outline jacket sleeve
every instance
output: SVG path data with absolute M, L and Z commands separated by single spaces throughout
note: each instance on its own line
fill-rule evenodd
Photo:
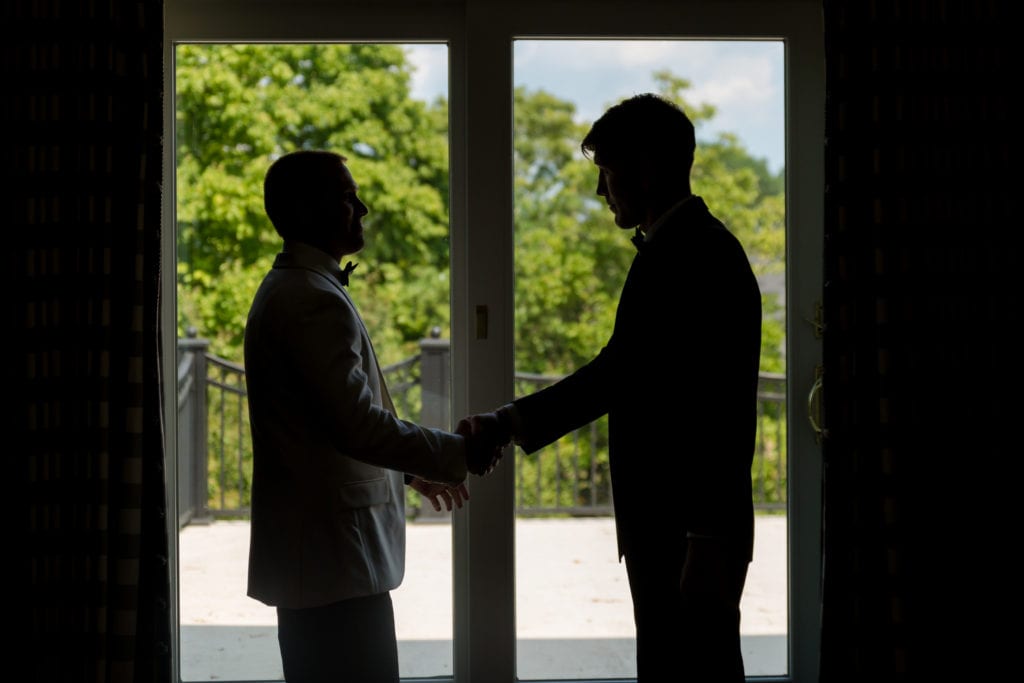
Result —
M 462 436 L 442 430 L 424 427 L 399 418 L 382 406 L 376 358 L 356 312 L 347 302 L 338 300 L 338 293 L 323 289 L 293 304 L 289 313 L 293 328 L 303 333 L 291 335 L 289 358 L 293 359 L 303 385 L 310 388 L 310 409 L 316 411 L 333 446 L 341 453 L 359 461 L 435 481 L 452 484 L 463 482 L 467 473 L 464 441 Z
M 528 455 L 552 443 L 563 436 L 601 417 L 609 411 L 612 387 L 616 384 L 614 376 L 617 371 L 615 357 L 615 343 L 614 337 L 594 359 L 556 383 L 529 395 L 513 401 L 520 421 L 520 430 L 516 437 L 516 442 Z

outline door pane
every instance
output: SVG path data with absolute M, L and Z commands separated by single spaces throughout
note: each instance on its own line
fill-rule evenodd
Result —
M 659 92 L 682 104 L 696 124 L 698 143 L 692 188 L 737 235 L 750 255 L 764 295 L 765 326 L 758 439 L 753 471 L 757 511 L 754 554 L 741 607 L 744 657 L 748 676 L 788 674 L 785 293 L 785 206 L 784 51 L 782 41 L 517 40 L 514 44 L 515 250 L 515 332 L 516 396 L 530 393 L 582 365 L 598 352 L 609 336 L 618 298 L 633 251 L 595 191 L 597 179 L 593 164 L 582 156 L 578 146 L 590 125 L 607 107 L 624 98 L 645 91 Z M 625 567 L 618 562 L 607 458 L 607 422 L 605 417 L 535 454 L 516 457 L 516 575 L 517 669 L 520 679 L 635 678 L 635 632 Z
M 175 48 L 177 309 L 179 348 L 178 488 L 181 673 L 183 680 L 282 680 L 274 609 L 246 596 L 251 458 L 241 341 L 249 302 L 281 244 L 263 211 L 262 178 L 269 164 L 283 153 L 300 148 L 326 148 L 344 155 L 370 212 L 364 220 L 368 245 L 352 259 L 361 264 L 348 288 L 370 332 L 400 416 L 430 426 L 450 428 L 449 167 L 447 101 L 447 46 L 435 44 L 176 44 Z M 407 554 L 405 582 L 393 592 L 402 676 L 429 677 L 452 674 L 451 513 L 435 513 L 410 488 L 407 493 Z

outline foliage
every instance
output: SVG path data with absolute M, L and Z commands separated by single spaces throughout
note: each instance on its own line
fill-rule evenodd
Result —
M 450 327 L 448 113 L 446 101 L 421 102 L 409 96 L 412 67 L 400 45 L 220 45 L 202 44 L 176 47 L 178 303 L 179 337 L 192 327 L 211 342 L 211 353 L 240 361 L 245 320 L 252 295 L 280 248 L 280 239 L 262 210 L 262 179 L 268 165 L 282 154 L 295 149 L 325 148 L 344 153 L 370 212 L 364 221 L 368 237 L 351 290 L 372 335 L 382 364 L 392 364 L 417 354 L 417 342 L 436 326 L 446 338 Z M 563 375 L 593 357 L 610 335 L 617 300 L 633 253 L 596 191 L 596 170 L 578 149 L 590 123 L 577 120 L 575 105 L 552 93 L 519 88 L 514 92 L 515 358 L 517 372 Z M 753 159 L 733 133 L 701 140 L 701 128 L 716 115 L 714 107 L 685 99 L 691 83 L 666 71 L 654 76 L 661 93 L 681 105 L 694 121 L 699 141 L 692 177 L 693 189 L 741 240 L 764 287 L 762 371 L 784 373 L 785 307 L 777 295 L 785 268 L 784 173 L 771 174 L 764 159 Z M 587 438 L 559 445 L 594 472 L 594 481 L 577 482 L 584 500 L 605 485 L 607 462 L 606 440 L 600 427 L 595 449 Z M 540 477 L 545 486 L 533 506 L 561 502 L 557 481 L 569 464 L 557 456 L 524 463 L 523 478 Z M 784 436 L 765 434 L 761 443 L 769 463 L 755 464 L 755 472 L 773 470 L 784 455 Z M 241 487 L 241 500 L 247 497 L 244 481 L 220 480 L 211 461 L 211 492 Z M 785 481 L 772 473 L 762 482 L 769 494 L 784 497 Z M 210 419 L 211 454 L 229 436 Z M 236 443 L 244 463 L 249 446 Z
M 623 244 L 628 235 L 616 226 L 604 203 L 596 198 L 596 175 L 591 162 L 583 157 L 578 147 L 590 124 L 575 122 L 575 106 L 549 93 L 518 88 L 515 93 L 515 185 L 516 369 L 525 372 L 565 374 L 593 357 L 610 335 L 616 304 L 633 252 Z M 774 190 L 781 186 L 781 176 L 771 176 L 764 161 L 751 158 L 733 134 L 724 134 L 714 141 L 700 141 L 692 175 L 693 192 L 704 197 L 712 211 L 735 233 L 747 251 L 756 274 L 763 280 L 784 273 L 784 198 Z M 764 291 L 763 371 L 783 372 L 784 306 L 773 292 Z M 654 74 L 663 95 L 681 105 L 698 129 L 715 115 L 712 105 L 695 106 L 682 97 L 690 83 L 665 72 Z
M 374 297 L 356 295 L 361 310 L 374 331 L 385 363 L 413 353 L 416 342 L 433 326 L 448 327 L 448 175 L 447 108 L 443 102 L 430 106 L 409 96 L 411 69 L 399 45 L 182 45 L 176 55 L 179 334 L 191 325 L 210 341 L 213 353 L 239 359 L 245 318 L 252 294 L 280 248 L 280 240 L 262 209 L 262 178 L 271 161 L 295 149 L 326 148 L 344 153 L 370 212 L 363 222 L 370 239 L 359 256 L 361 292 L 374 292 Z
M 512 461 L 516 469 L 516 510 L 519 515 L 549 516 L 584 510 L 589 514 L 605 514 L 612 509 L 612 501 L 607 446 L 607 418 L 603 417 L 528 457 L 516 452 Z M 228 363 L 218 362 L 207 366 L 215 375 L 207 390 L 208 409 L 207 462 L 209 508 L 218 518 L 238 517 L 250 505 L 252 460 L 247 407 L 244 400 L 244 374 L 235 372 Z M 785 510 L 787 498 L 787 463 L 784 379 L 764 379 L 758 409 L 757 443 L 751 470 L 754 500 L 760 510 Z M 390 366 L 387 378 L 400 415 L 412 415 L 417 412 L 421 398 L 415 374 L 418 364 L 402 367 Z M 413 519 L 426 503 L 413 488 L 406 488 L 406 512 Z M 538 389 L 550 380 L 520 380 L 517 392 L 524 393 Z

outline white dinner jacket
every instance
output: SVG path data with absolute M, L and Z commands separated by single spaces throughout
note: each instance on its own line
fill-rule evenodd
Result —
M 467 477 L 465 446 L 461 436 L 399 419 L 394 413 L 369 336 L 353 302 L 339 282 L 339 264 L 327 253 L 303 244 L 290 245 L 276 259 L 254 297 L 245 329 L 245 367 L 253 451 L 251 534 L 247 595 L 269 605 L 296 608 L 319 606 L 349 598 L 385 592 L 400 586 L 404 572 L 405 534 L 404 473 L 454 485 Z

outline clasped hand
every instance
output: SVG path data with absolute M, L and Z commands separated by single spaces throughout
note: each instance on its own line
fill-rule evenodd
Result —
M 497 465 L 503 455 L 503 449 L 509 444 L 511 439 L 495 412 L 489 412 L 468 416 L 460 420 L 456 426 L 455 433 L 462 435 L 466 441 L 467 461 L 467 468 L 470 473 L 480 476 L 490 473 Z
M 429 481 L 415 476 L 410 483 L 410 486 L 430 502 L 435 511 L 441 511 L 442 502 L 447 512 L 451 511 L 454 506 L 461 509 L 465 501 L 469 499 L 469 492 L 464 482 L 455 486 Z

